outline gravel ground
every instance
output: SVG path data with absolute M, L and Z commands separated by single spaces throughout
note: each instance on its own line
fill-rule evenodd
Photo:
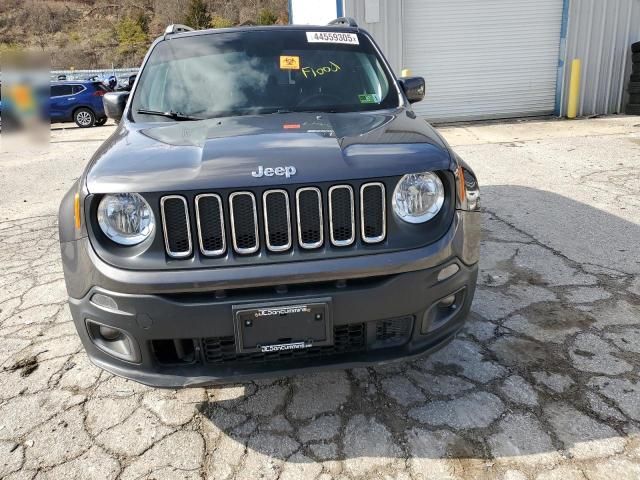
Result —
M 53 131 L 49 148 L 10 152 L 0 144 L 0 411 L 0 479 L 52 478 L 147 479 L 235 478 L 326 479 L 333 478 L 561 480 L 640 479 L 640 118 L 624 117 L 571 122 L 551 121 L 445 127 L 441 131 L 478 172 L 483 188 L 483 239 L 480 281 L 470 320 L 458 339 L 432 357 L 375 368 L 331 372 L 203 389 L 157 390 L 117 378 L 90 365 L 78 342 L 68 310 L 57 241 L 56 212 L 59 200 L 100 142 L 114 130 L 112 126 L 83 130 L 71 128 Z

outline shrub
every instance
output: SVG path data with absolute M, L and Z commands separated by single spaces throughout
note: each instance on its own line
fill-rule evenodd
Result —
M 269 9 L 265 8 L 259 11 L 257 19 L 257 25 L 271 25 L 275 24 L 278 18 L 276 14 Z
M 234 22 L 229 19 L 223 17 L 218 15 L 214 15 L 210 23 L 211 28 L 228 28 L 234 26 Z
M 185 24 L 195 29 L 201 29 L 208 28 L 212 20 L 207 10 L 207 6 L 204 0 L 190 0 L 189 6 L 185 21 Z

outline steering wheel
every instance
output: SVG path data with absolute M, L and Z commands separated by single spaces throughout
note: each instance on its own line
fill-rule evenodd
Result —
M 333 104 L 337 104 L 341 103 L 341 98 L 336 95 L 331 94 L 319 93 L 320 94 L 315 94 L 301 100 L 295 107 L 300 107 L 309 105 L 309 104 L 313 105 L 315 100 L 325 98 L 334 100 Z

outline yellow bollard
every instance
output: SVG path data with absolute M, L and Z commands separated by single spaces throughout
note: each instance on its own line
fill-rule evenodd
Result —
M 405 77 L 409 77 L 411 76 L 411 72 L 410 69 L 402 69 L 401 73 L 401 77 L 403 78 Z
M 572 119 L 576 118 L 578 111 L 580 96 L 581 59 L 573 59 L 571 67 L 571 72 L 568 101 L 567 114 L 567 118 Z

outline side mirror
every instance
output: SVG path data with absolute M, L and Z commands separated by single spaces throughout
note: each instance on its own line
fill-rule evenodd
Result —
M 424 78 L 420 77 L 405 77 L 399 79 L 400 84 L 409 102 L 412 103 L 418 102 L 424 99 L 426 87 Z
M 124 91 L 118 92 L 108 92 L 103 95 L 103 104 L 106 115 L 117 123 L 121 120 L 130 92 Z

